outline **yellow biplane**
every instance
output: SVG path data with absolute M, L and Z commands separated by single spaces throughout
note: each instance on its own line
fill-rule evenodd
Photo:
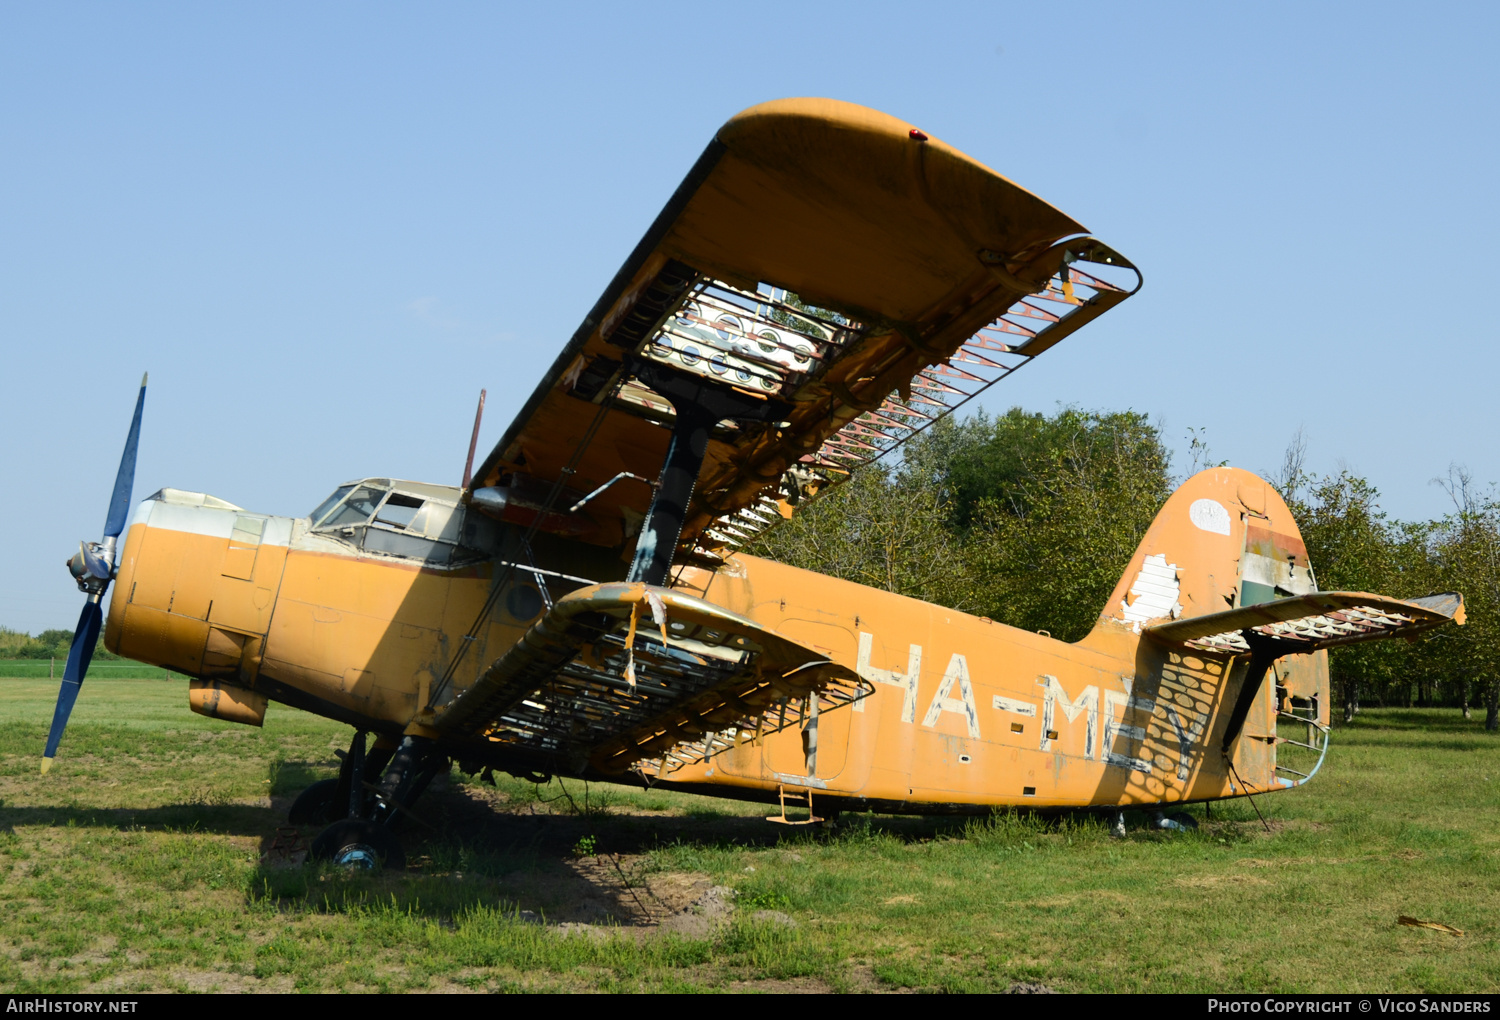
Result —
M 270 700 L 350 724 L 356 732 L 339 778 L 310 786 L 291 809 L 294 823 L 326 825 L 313 852 L 350 864 L 404 859 L 389 827 L 446 768 L 651 784 L 781 804 L 793 799 L 812 820 L 836 811 L 985 812 L 998 808 L 1151 808 L 1295 787 L 1316 770 L 1290 765 L 1292 750 L 1321 763 L 1330 710 L 1327 647 L 1419 633 L 1463 615 L 1458 595 L 1403 601 L 1371 594 L 1319 591 L 1296 525 L 1276 492 L 1248 472 L 1218 467 L 1192 477 L 1166 502 L 1088 637 L 1074 644 L 740 553 L 745 543 L 1136 292 L 1136 267 L 1054 207 L 909 123 L 848 103 L 800 98 L 751 107 L 719 130 L 490 454 L 458 487 L 373 477 L 342 484 L 305 519 L 254 513 L 202 493 L 163 488 L 129 512 L 144 379 L 102 542 L 83 544 L 69 567 L 87 595 L 42 765 L 52 763 L 102 622 L 101 598 L 114 580 L 104 642 L 113 652 L 189 674 L 191 709 L 211 717 L 260 726 Z

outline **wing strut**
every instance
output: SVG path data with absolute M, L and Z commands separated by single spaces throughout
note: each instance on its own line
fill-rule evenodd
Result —
M 700 474 L 707 451 L 710 432 L 722 420 L 761 421 L 786 413 L 787 405 L 733 389 L 705 383 L 703 379 L 670 370 L 651 362 L 641 362 L 635 369 L 635 376 L 673 405 L 676 413 L 669 448 L 627 580 L 660 587 L 666 580 L 684 523 L 687 509 Z
M 1285 650 L 1278 647 L 1278 641 L 1259 635 L 1249 628 L 1241 632 L 1241 636 L 1251 649 L 1247 672 L 1226 728 L 1221 748 L 1227 756 L 1230 747 L 1242 729 L 1257 695 L 1272 664 Z

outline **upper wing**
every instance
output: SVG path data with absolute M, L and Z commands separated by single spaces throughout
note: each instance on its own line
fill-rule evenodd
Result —
M 1134 292 L 1140 281 L 1134 267 L 1057 209 L 949 146 L 886 114 L 837 101 L 801 99 L 767 103 L 738 114 L 719 131 L 475 476 L 468 497 L 501 518 L 606 546 L 623 545 L 647 508 L 668 448 L 674 405 L 640 381 L 656 367 L 767 402 L 759 421 L 724 421 L 714 430 L 685 514 L 678 550 L 703 566 L 718 563 L 717 550 L 737 544 L 798 502 L 902 441 Z M 1125 271 L 1130 287 L 1107 281 Z
M 1145 627 L 1143 632 L 1157 641 L 1199 650 L 1243 654 L 1251 652 L 1250 640 L 1261 638 L 1279 655 L 1314 651 L 1335 646 L 1397 636 L 1412 638 L 1451 620 L 1462 626 L 1465 616 L 1461 594 L 1447 593 L 1406 601 L 1362 592 L 1317 592 L 1311 594 L 1280 599 L 1196 617 Z

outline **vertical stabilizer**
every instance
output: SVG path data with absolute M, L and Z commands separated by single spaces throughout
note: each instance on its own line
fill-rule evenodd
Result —
M 1096 632 L 1124 629 L 1136 634 L 1149 623 L 1189 618 L 1315 591 L 1315 580 L 1301 536 L 1286 504 L 1269 484 L 1247 471 L 1223 467 L 1205 470 L 1187 480 L 1169 499 L 1153 522 L 1102 611 Z

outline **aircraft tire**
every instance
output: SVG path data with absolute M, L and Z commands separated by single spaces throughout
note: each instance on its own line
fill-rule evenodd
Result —
M 1176 822 L 1186 830 L 1195 830 L 1199 828 L 1199 822 L 1195 817 L 1185 812 L 1179 811 L 1167 813 L 1166 817 Z
M 390 870 L 403 870 L 406 864 L 404 852 L 398 840 L 382 825 L 362 819 L 345 819 L 333 823 L 314 839 L 310 848 L 309 858 L 325 860 L 350 868 L 372 870 L 383 868 Z
M 288 821 L 295 826 L 316 823 L 326 824 L 332 820 L 330 807 L 339 782 L 335 779 L 326 779 L 314 783 L 303 790 L 294 801 L 288 812 Z

